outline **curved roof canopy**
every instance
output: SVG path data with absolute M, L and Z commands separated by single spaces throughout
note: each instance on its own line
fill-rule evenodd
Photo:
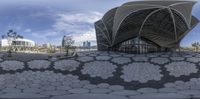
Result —
M 107 12 L 101 20 L 95 23 L 95 27 L 100 27 L 101 32 L 105 35 L 107 39 L 106 39 L 109 43 L 106 45 L 111 47 L 133 37 L 142 37 L 146 38 L 163 47 L 173 47 L 178 44 L 183 37 L 199 22 L 195 17 L 191 15 L 193 5 L 197 2 L 194 0 L 175 0 L 171 1 L 167 0 L 157 1 L 147 0 L 145 1 L 139 1 L 129 2 L 124 4 L 119 7 L 114 8 Z

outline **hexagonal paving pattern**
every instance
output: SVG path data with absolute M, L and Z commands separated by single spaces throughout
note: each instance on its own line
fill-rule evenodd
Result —
M 120 65 L 127 63 L 131 62 L 132 61 L 128 58 L 120 57 L 116 57 L 118 58 L 113 58 L 111 61 L 118 64 L 122 64 Z
M 183 61 L 184 59 L 184 57 L 170 57 L 171 60 L 176 61 Z
M 106 79 L 113 76 L 113 72 L 115 72 L 115 69 L 118 67 L 112 64 L 113 63 L 107 62 L 95 61 L 93 62 L 87 63 L 84 65 L 82 71 L 81 69 L 82 74 L 88 74 L 92 77 L 101 77 L 102 79 Z
M 200 62 L 200 58 L 192 57 L 188 58 L 187 57 L 187 61 L 196 63 L 199 62 Z
M 154 98 L 159 99 L 163 98 L 188 99 L 193 99 L 200 98 L 200 86 L 199 65 L 200 67 L 199 53 L 188 52 L 174 53 L 168 52 L 145 54 L 137 55 L 139 54 L 131 54 L 111 52 L 104 52 L 93 51 L 89 52 L 82 52 L 78 53 L 78 57 L 64 59 L 60 60 L 52 61 L 44 59 L 25 61 L 8 60 L 3 58 L 5 55 L 0 53 L 0 98 L 16 98 L 61 99 L 82 99 L 84 98 L 89 99 L 94 97 L 98 99 L 105 98 L 115 99 L 117 98 L 121 99 Z
M 133 57 L 133 60 L 136 61 L 140 62 L 144 62 L 148 61 L 149 58 L 145 57 L 141 56 L 143 57 L 140 56 L 138 57 Z
M 55 61 L 54 68 L 57 69 L 64 71 L 67 70 L 68 71 L 72 71 L 76 70 L 77 66 L 78 68 L 80 63 L 74 60 L 61 60 L 56 62 Z
M 153 58 L 152 57 L 151 62 L 159 64 L 164 64 L 169 62 L 171 61 L 167 58 Z
M 111 59 L 111 57 L 109 56 L 97 56 L 96 59 L 99 60 L 104 60 L 105 61 Z
M 142 83 L 145 83 L 149 81 L 150 80 L 154 80 L 158 81 L 162 79 L 160 78 L 164 75 L 160 74 L 161 71 L 159 66 L 148 63 L 133 63 L 131 64 L 130 64 L 126 66 L 123 67 L 123 75 L 121 76 L 122 80 L 123 78 L 125 82 L 138 81 Z
M 187 62 L 181 61 L 183 62 L 173 62 L 165 66 L 170 73 L 170 75 L 177 77 L 180 77 L 182 75 L 190 75 L 192 73 L 197 73 L 198 69 L 196 68 L 195 64 Z
M 86 62 L 95 60 L 91 57 L 86 56 L 84 57 L 78 57 L 77 61 L 78 60 L 82 62 Z
M 2 61 L 4 62 L 0 63 L 0 67 L 4 70 L 10 71 L 8 70 L 14 70 L 23 69 L 24 67 L 24 63 L 23 62 L 15 61 Z
M 51 63 L 49 61 L 45 60 L 34 60 L 29 62 L 28 61 L 29 68 L 34 69 L 45 69 L 49 67 Z

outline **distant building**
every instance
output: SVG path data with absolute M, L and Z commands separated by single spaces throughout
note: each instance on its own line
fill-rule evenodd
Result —
M 42 47 L 47 48 L 52 48 L 52 44 L 48 43 L 44 44 L 43 43 Z
M 22 38 L 18 38 L 11 40 L 6 39 L 8 38 L 3 38 L 1 41 L 1 46 L 2 50 L 5 50 L 6 51 L 10 49 L 10 46 L 11 44 L 14 49 L 12 50 L 19 51 L 26 51 L 31 50 L 34 46 L 35 48 L 35 44 L 36 45 L 34 41 L 27 39 Z
M 83 43 L 83 48 L 90 48 L 91 47 L 91 43 L 92 42 L 86 41 L 84 42 Z
M 47 48 L 51 48 L 53 46 L 49 43 L 47 43 Z
M 42 47 L 45 48 L 47 47 L 47 44 L 42 44 Z
M 62 47 L 66 46 L 65 45 L 65 40 L 66 36 L 63 36 L 62 43 Z

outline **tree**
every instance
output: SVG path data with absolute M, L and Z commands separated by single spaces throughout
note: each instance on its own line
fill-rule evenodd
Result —
M 197 49 L 199 52 L 200 43 L 198 41 L 197 44 Z
M 195 51 L 196 49 L 196 43 L 192 43 L 191 45 L 194 49 Z
M 7 39 L 8 41 L 9 48 L 8 53 L 8 57 L 9 57 L 13 56 L 11 55 L 13 48 L 14 47 L 16 47 L 12 45 L 15 45 L 13 41 L 16 41 L 16 39 L 21 38 L 23 38 L 23 36 L 17 34 L 17 32 L 12 31 L 14 30 L 9 30 L 6 35 L 2 35 L 2 36 L 3 39 Z
M 72 36 L 64 36 L 63 41 L 63 46 L 66 52 L 66 56 L 70 55 L 69 54 L 69 49 L 73 48 L 73 45 L 75 41 L 72 39 Z
M 192 46 L 195 50 L 196 51 L 198 51 L 200 46 L 199 42 L 196 42 L 191 44 Z

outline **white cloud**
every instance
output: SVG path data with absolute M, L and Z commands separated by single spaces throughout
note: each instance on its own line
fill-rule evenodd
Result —
M 31 29 L 26 29 L 23 31 L 28 33 L 32 31 Z
M 22 28 L 22 24 L 18 23 L 20 24 L 10 24 L 8 27 L 8 29 L 13 29 L 15 31 L 20 31 Z
M 102 14 L 98 12 L 90 12 L 88 13 L 82 13 L 68 14 L 59 14 L 60 18 L 61 21 L 64 22 L 73 22 L 71 23 L 77 22 L 81 22 L 92 23 L 96 21 L 103 16 L 102 15 Z
M 72 13 L 58 14 L 59 18 L 60 17 L 54 25 L 55 30 L 63 32 L 67 35 L 69 34 L 73 36 L 73 38 L 75 41 L 76 45 L 79 45 L 83 43 L 81 42 L 88 41 L 95 41 L 96 39 L 94 27 L 94 22 L 95 22 L 102 18 L 103 14 L 102 14 L 98 12 L 88 12 L 86 13 Z
M 56 45 L 61 45 L 62 37 L 63 36 L 58 36 L 58 33 L 53 31 L 49 32 L 51 31 L 45 31 L 41 32 L 35 32 L 33 33 L 32 31 L 31 36 L 32 36 L 38 39 L 37 45 L 38 44 L 42 44 L 49 43 Z
M 72 36 L 75 41 L 75 45 L 82 45 L 82 42 L 87 41 L 96 41 L 96 36 L 95 31 L 96 30 L 92 29 L 90 30 L 85 33 L 76 35 L 72 35 Z
M 66 13 L 58 14 L 58 19 L 57 19 L 55 24 L 52 26 L 56 29 L 54 30 L 65 32 L 68 34 L 69 33 L 77 33 L 86 32 L 90 30 L 91 26 L 93 26 L 93 23 L 98 20 L 102 17 L 102 14 L 98 12 L 88 12 L 84 13 Z
M 36 37 L 37 38 L 43 38 L 48 39 L 49 36 L 57 36 L 58 34 L 59 33 L 55 32 L 53 30 L 51 31 L 42 31 L 36 32 L 32 32 L 32 36 Z
M 46 39 L 46 37 L 44 36 L 42 36 L 37 33 L 31 33 L 31 37 L 32 36 L 39 39 Z
M 55 23 L 53 24 L 53 28 L 48 30 L 42 31 L 32 32 L 32 36 L 33 36 L 47 43 L 49 37 L 55 37 L 55 38 L 57 42 L 53 42 L 56 43 L 57 43 L 57 45 L 61 44 L 62 37 L 65 35 L 72 35 L 72 36 L 75 41 L 75 45 L 80 45 L 85 41 L 94 41 L 96 40 L 96 36 L 94 26 L 93 26 L 96 21 L 102 18 L 103 14 L 102 14 L 98 12 L 87 12 L 83 13 L 61 13 L 57 14 L 57 18 Z M 60 40 L 57 39 L 61 38 L 60 39 Z

